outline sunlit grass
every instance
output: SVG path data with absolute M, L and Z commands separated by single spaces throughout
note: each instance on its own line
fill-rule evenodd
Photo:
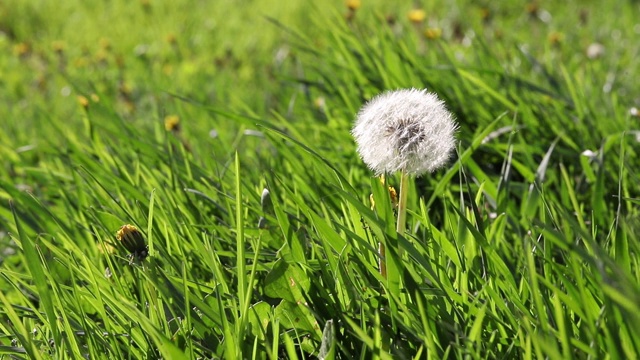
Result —
M 422 358 L 636 358 L 640 349 L 640 271 L 638 265 L 638 118 L 630 109 L 639 106 L 637 19 L 632 1 L 609 6 L 507 2 L 484 7 L 466 1 L 432 4 L 421 10 L 407 3 L 334 1 L 320 7 L 296 1 L 285 7 L 274 1 L 192 2 L 112 1 L 91 6 L 71 0 L 58 5 L 10 0 L 0 8 L 0 72 L 4 88 L 0 113 L 0 275 L 0 355 L 28 358 L 322 358 L 361 359 Z M 400 176 L 389 175 L 383 185 L 358 158 L 350 131 L 356 112 L 365 101 L 384 90 L 410 87 L 427 88 L 442 97 L 460 125 L 456 155 L 446 169 L 408 182 L 407 232 L 399 236 L 389 184 L 399 190 Z M 133 249 L 115 236 L 126 223 L 140 231 Z M 388 279 L 380 275 L 378 245 L 385 245 Z M 594 42 L 604 46 L 601 54 L 586 51 Z M 149 257 L 139 256 L 143 238 Z M 265 187 L 269 192 L 270 206 L 262 199 Z

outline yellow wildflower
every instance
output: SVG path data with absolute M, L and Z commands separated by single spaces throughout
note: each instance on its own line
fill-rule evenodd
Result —
M 413 23 L 419 23 L 423 22 L 426 17 L 426 13 L 424 10 L 420 9 L 413 9 L 408 12 L 408 19 Z
M 76 97 L 78 102 L 85 110 L 88 109 L 89 104 L 89 100 L 84 96 L 80 95 Z
M 176 115 L 169 115 L 165 117 L 164 122 L 165 127 L 166 131 L 169 131 L 176 132 L 180 131 L 180 118 Z
M 346 0 L 346 5 L 349 10 L 354 11 L 358 10 L 361 6 L 361 0 Z
M 440 38 L 442 34 L 442 30 L 439 28 L 427 28 L 424 32 L 425 37 L 428 39 L 433 40 L 438 39 Z

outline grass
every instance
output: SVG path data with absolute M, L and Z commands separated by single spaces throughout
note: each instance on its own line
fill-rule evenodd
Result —
M 73 0 L 57 5 L 13 0 L 0 4 L 0 33 L 2 94 L 0 148 L 0 358 L 320 358 L 324 359 L 469 358 L 631 359 L 640 356 L 640 301 L 637 118 L 629 109 L 639 106 L 638 4 L 628 0 L 605 6 L 595 2 L 505 2 L 481 6 L 465 0 L 429 3 L 423 23 L 411 23 L 406 15 L 413 5 L 368 1 L 351 14 L 342 1 L 332 1 L 321 7 L 294 0 L 286 9 L 274 1 L 211 2 L 194 4 L 186 1 L 105 2 L 92 6 Z M 349 131 L 358 108 L 376 93 L 400 87 L 426 87 L 444 99 L 460 123 L 458 150 L 448 169 L 409 181 L 407 231 L 399 236 L 388 191 L 359 160 Z M 145 235 L 150 256 L 132 260 L 115 239 L 117 229 L 131 223 Z M 378 273 L 378 242 L 386 245 L 387 281 Z M 600 57 L 587 57 L 586 48 L 597 41 L 606 49 Z M 179 127 L 165 129 L 165 120 L 179 121 Z M 400 179 L 389 175 L 387 182 L 398 189 Z

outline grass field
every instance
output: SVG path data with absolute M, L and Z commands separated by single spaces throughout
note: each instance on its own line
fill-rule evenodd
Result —
M 640 4 L 636 1 L 481 1 L 391 2 L 380 0 L 310 2 L 299 0 L 173 1 L 65 1 L 8 0 L 0 3 L 0 240 L 0 358 L 179 359 L 183 358 L 256 359 L 634 359 L 640 357 L 640 146 Z M 458 121 L 457 149 L 447 168 L 409 181 L 406 232 L 396 231 L 396 213 L 387 189 L 360 159 L 350 132 L 359 107 L 386 89 L 427 88 L 443 99 Z M 380 275 L 378 244 L 386 245 L 387 278 Z M 118 240 L 116 233 L 127 223 L 136 227 L 131 239 Z M 389 173 L 385 181 L 398 189 L 400 177 Z

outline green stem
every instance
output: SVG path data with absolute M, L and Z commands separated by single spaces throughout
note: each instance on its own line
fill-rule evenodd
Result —
M 396 230 L 399 235 L 404 235 L 406 226 L 406 215 L 408 194 L 409 180 L 409 176 L 404 169 L 401 173 L 400 192 L 398 202 L 398 208 L 397 223 Z

